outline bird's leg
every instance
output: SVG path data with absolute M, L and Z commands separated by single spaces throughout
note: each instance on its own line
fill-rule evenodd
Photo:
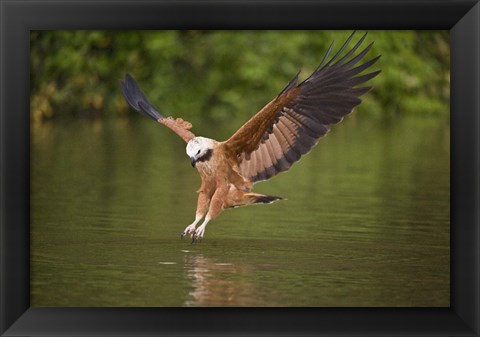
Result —
M 210 200 L 209 199 L 208 195 L 204 192 L 200 192 L 199 195 L 197 203 L 197 209 L 195 219 L 193 223 L 186 227 L 182 234 L 181 235 L 182 240 L 184 236 L 189 235 L 193 236 L 194 232 L 195 232 L 196 226 L 200 220 L 204 217 L 205 214 Z
M 193 235 L 192 236 L 192 243 L 196 243 L 201 241 L 204 235 L 206 227 L 208 223 L 211 219 L 207 215 L 204 220 L 202 224 L 195 230 Z
M 203 215 L 197 214 L 193 223 L 186 227 L 182 234 L 181 235 L 182 240 L 184 236 L 189 235 L 193 235 L 193 234 L 195 231 L 197 223 L 203 218 Z
M 209 210 L 205 218 L 203 223 L 197 228 L 192 236 L 192 243 L 195 243 L 201 241 L 204 235 L 206 227 L 209 221 L 215 218 L 223 211 L 224 207 L 224 197 L 228 191 L 228 187 L 226 188 L 218 188 L 215 192 L 210 203 Z

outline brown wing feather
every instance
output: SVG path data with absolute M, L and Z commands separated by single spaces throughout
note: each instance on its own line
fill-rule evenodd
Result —
M 380 71 L 373 72 L 360 76 L 356 76 L 376 62 L 379 56 L 358 66 L 354 66 L 369 52 L 372 44 L 356 55 L 352 57 L 365 38 L 366 34 L 357 42 L 353 48 L 335 63 L 334 62 L 343 52 L 352 38 L 352 34 L 338 52 L 327 62 L 331 46 L 319 67 L 304 81 L 296 86 L 297 76 L 290 82 L 280 95 L 269 103 L 246 123 L 229 139 L 223 143 L 226 154 L 238 165 L 240 174 L 252 182 L 262 181 L 288 169 L 314 146 L 318 143 L 319 139 L 328 133 L 331 125 L 338 123 L 357 106 L 361 103 L 360 96 L 369 91 L 372 87 L 354 87 L 375 77 Z
M 167 117 L 169 118 L 162 118 L 158 120 L 158 122 L 166 126 L 176 133 L 178 135 L 186 142 L 188 143 L 191 139 L 195 137 L 195 135 L 190 131 L 189 130 L 191 127 L 191 123 L 188 122 L 180 118 L 174 119 L 171 117 Z
M 224 144 L 228 150 L 227 151 L 232 154 L 237 155 L 244 153 L 248 154 L 257 149 L 262 138 L 274 122 L 274 121 L 282 107 L 294 100 L 300 91 L 299 88 L 295 88 L 279 96 L 270 102 L 261 110 L 248 121 L 228 140 Z
M 148 100 L 131 75 L 126 74 L 125 81 L 120 81 L 122 92 L 128 104 L 136 111 L 168 127 L 178 135 L 187 142 L 196 136 L 189 130 L 192 126 L 190 123 L 180 118 L 174 119 L 171 117 L 165 118 Z

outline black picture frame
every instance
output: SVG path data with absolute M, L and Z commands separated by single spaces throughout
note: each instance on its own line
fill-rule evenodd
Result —
M 115 335 L 119 336 L 182 335 L 258 335 L 298 336 L 313 335 L 361 335 L 480 336 L 479 226 L 480 58 L 480 5 L 477 0 L 385 1 L 343 0 L 335 1 L 144 1 L 0 0 L 1 48 L 0 114 L 1 178 L 0 212 L 1 256 L 0 285 L 0 335 L 5 336 L 86 336 Z M 47 29 L 188 29 L 449 29 L 451 36 L 451 306 L 447 308 L 182 308 L 30 308 L 29 295 L 29 63 L 30 30 Z

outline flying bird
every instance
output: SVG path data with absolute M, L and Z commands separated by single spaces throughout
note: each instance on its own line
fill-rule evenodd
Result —
M 310 76 L 298 84 L 298 73 L 279 94 L 249 120 L 228 139 L 223 141 L 197 136 L 190 131 L 192 124 L 180 118 L 165 117 L 150 103 L 133 78 L 127 73 L 124 81 L 120 81 L 122 92 L 129 105 L 135 110 L 170 128 L 186 142 L 186 152 L 190 159 L 191 165 L 197 169 L 201 177 L 201 186 L 199 190 L 195 220 L 182 232 L 181 237 L 190 236 L 193 243 L 201 241 L 204 236 L 207 224 L 218 216 L 224 209 L 260 203 L 271 203 L 283 198 L 251 192 L 255 183 L 266 180 L 288 169 L 318 143 L 319 139 L 329 132 L 331 125 L 338 123 L 362 101 L 359 97 L 371 90 L 370 86 L 357 87 L 378 75 L 379 71 L 358 75 L 374 64 L 380 56 L 363 63 L 360 62 L 371 49 L 373 42 L 361 51 L 355 54 L 367 35 L 365 33 L 349 51 L 345 52 L 354 34 L 353 32 L 340 49 L 330 58 L 333 42 L 328 49 L 321 63 Z M 202 225 L 196 225 L 203 219 Z

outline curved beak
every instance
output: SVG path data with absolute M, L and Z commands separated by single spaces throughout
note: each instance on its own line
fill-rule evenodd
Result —
M 196 163 L 196 161 L 195 157 L 190 157 L 192 167 L 195 167 Z

